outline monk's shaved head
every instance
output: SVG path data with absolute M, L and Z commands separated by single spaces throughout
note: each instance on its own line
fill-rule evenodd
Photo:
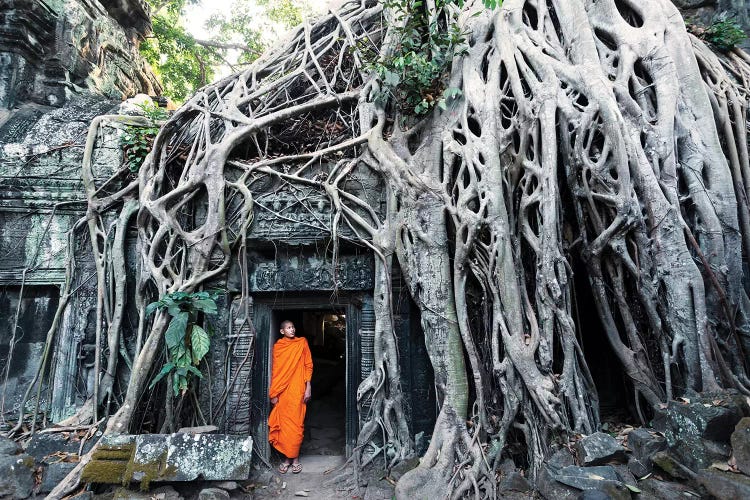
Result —
M 289 320 L 283 320 L 280 325 L 280 329 L 284 329 L 287 325 L 293 325 L 293 322 Z

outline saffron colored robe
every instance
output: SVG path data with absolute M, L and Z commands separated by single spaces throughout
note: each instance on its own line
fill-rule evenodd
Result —
M 290 338 L 283 337 L 275 343 L 273 350 L 271 385 L 269 391 L 269 398 L 279 397 L 278 402 L 271 411 L 269 417 L 269 440 L 272 446 L 288 458 L 294 458 L 299 456 L 299 450 L 303 439 L 304 421 L 306 410 L 306 405 L 303 400 L 307 382 L 311 380 L 313 365 L 310 350 L 306 339 L 302 337 Z

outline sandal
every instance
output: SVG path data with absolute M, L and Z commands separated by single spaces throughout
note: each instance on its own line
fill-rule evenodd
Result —
M 282 474 L 288 473 L 287 472 L 288 470 L 290 466 L 291 465 L 285 462 L 281 462 L 278 467 L 278 471 Z
M 297 474 L 301 472 L 302 470 L 302 464 L 300 463 L 295 463 L 297 464 L 292 464 L 292 472 L 295 474 Z

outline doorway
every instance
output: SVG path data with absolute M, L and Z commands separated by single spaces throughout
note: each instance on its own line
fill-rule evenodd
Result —
M 297 335 L 307 339 L 313 359 L 312 396 L 307 406 L 304 439 L 302 447 L 303 453 L 309 455 L 345 455 L 345 440 L 346 362 L 346 316 L 344 310 L 328 308 L 309 310 L 274 310 L 274 324 L 279 324 L 285 320 L 290 320 L 296 325 Z
M 281 321 L 288 320 L 294 323 L 298 335 L 307 339 L 313 359 L 312 396 L 307 408 L 304 439 L 301 451 L 301 455 L 349 455 L 352 451 L 358 430 L 357 422 L 356 391 L 360 381 L 360 343 L 358 334 L 361 301 L 356 297 L 339 297 L 333 304 L 329 295 L 301 294 L 297 296 L 271 297 L 265 300 L 261 297 L 256 297 L 254 322 L 257 331 L 256 354 L 260 370 L 253 382 L 253 404 L 252 416 L 255 439 L 254 446 L 261 457 L 266 460 L 271 458 L 272 450 L 267 440 L 267 420 L 270 409 L 268 398 L 273 344 L 278 340 Z

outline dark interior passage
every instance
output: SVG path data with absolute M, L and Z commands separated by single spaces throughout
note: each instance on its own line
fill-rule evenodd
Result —
M 304 439 L 300 455 L 345 455 L 346 389 L 346 319 L 342 311 L 327 309 L 317 310 L 290 310 L 278 311 L 279 323 L 286 319 L 294 322 L 298 336 L 306 337 L 313 357 L 312 398 L 307 407 Z
M 610 421 L 619 422 L 631 422 L 637 414 L 633 405 L 633 390 L 620 362 L 608 340 L 598 314 L 588 277 L 588 270 L 580 259 L 573 260 L 575 296 L 574 318 L 579 329 L 581 347 L 597 390 L 602 423 Z

